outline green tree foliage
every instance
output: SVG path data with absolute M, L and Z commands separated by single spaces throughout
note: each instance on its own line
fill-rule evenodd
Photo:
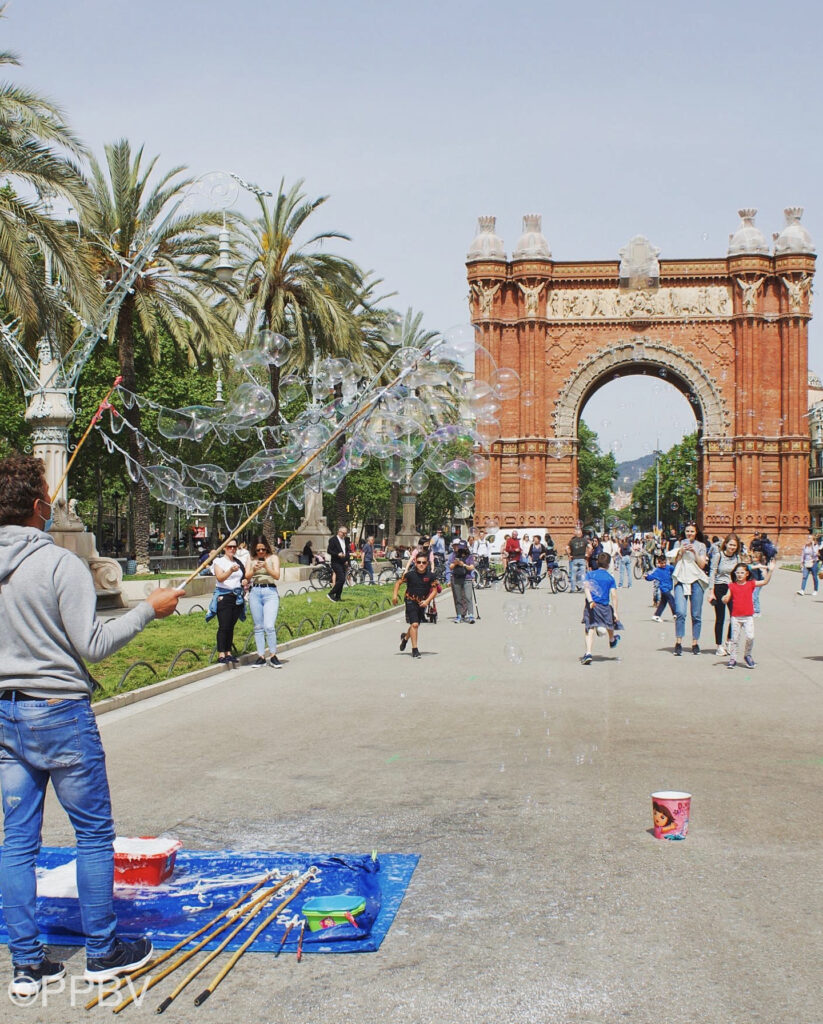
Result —
M 614 456 L 611 452 L 604 455 L 600 449 L 597 435 L 581 418 L 578 429 L 579 447 L 578 456 L 579 516 L 586 525 L 591 524 L 607 515 L 612 497 L 612 487 L 617 477 L 617 466 Z
M 695 516 L 697 511 L 697 433 L 688 436 L 659 457 L 659 502 L 660 518 L 663 524 L 676 526 Z M 656 471 L 653 465 L 643 475 L 632 490 L 632 516 L 643 528 L 649 528 L 654 524 L 656 500 Z

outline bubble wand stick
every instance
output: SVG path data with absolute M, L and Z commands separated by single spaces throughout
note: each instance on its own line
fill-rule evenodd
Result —
M 123 380 L 122 376 L 118 376 L 105 396 L 98 406 L 85 432 L 76 446 L 72 455 L 67 464 L 64 472 L 55 488 L 51 497 L 52 503 L 56 500 L 72 466 L 79 452 L 94 426 L 98 423 L 106 409 L 112 408 L 109 403 L 110 397 Z
M 416 363 L 406 367 L 391 381 L 370 398 L 313 453 L 276 488 L 268 497 L 263 500 L 241 524 L 235 528 L 210 557 L 179 584 L 177 589 L 182 590 L 216 559 L 228 543 L 235 538 L 293 481 L 316 459 L 347 431 L 354 423 L 368 412 L 386 395 L 388 391 L 402 381 L 415 367 Z M 428 357 L 435 346 L 420 351 L 420 359 Z

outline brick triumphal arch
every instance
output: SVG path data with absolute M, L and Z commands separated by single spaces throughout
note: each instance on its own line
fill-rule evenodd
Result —
M 790 208 L 772 252 L 754 222 L 754 210 L 740 210 L 741 222 L 724 259 L 658 260 L 658 251 L 638 235 L 620 253 L 620 261 L 560 262 L 553 260 L 537 215 L 524 217 L 524 232 L 508 261 L 493 218 L 482 218 L 467 260 L 472 318 L 483 344 L 499 365 L 516 368 L 527 392 L 519 401 L 503 402 L 499 438 L 491 446 L 491 473 L 476 485 L 476 523 L 570 529 L 577 519 L 577 428 L 582 409 L 593 393 L 615 377 L 642 373 L 663 377 L 685 394 L 695 410 L 698 433 L 699 519 L 709 532 L 767 530 L 785 544 L 801 537 L 808 524 L 807 336 L 815 255 L 798 208 Z M 482 355 L 476 367 L 479 377 L 484 373 Z

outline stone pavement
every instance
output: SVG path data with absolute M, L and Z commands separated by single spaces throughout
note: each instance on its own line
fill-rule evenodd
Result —
M 487 1022 L 683 1024 L 804 1024 L 822 1019 L 823 951 L 821 914 L 823 602 L 794 596 L 799 576 L 780 570 L 763 595 L 764 616 L 756 620 L 756 670 L 725 670 L 705 629 L 706 652 L 672 658 L 673 627 L 652 622 L 648 584 L 620 592 L 625 638 L 615 653 L 598 640 L 593 666 L 582 668 L 581 597 L 536 591 L 521 597 L 498 591 L 480 593 L 481 622 L 472 626 L 449 622 L 450 598 L 441 599 L 441 621 L 421 629 L 423 659 L 398 654 L 400 616 L 309 645 L 289 654 L 284 671 L 241 669 L 101 717 L 120 835 L 174 833 L 190 848 L 416 852 L 422 856 L 401 909 L 380 951 L 375 954 L 245 958 L 199 1012 L 186 994 L 166 1013 L 170 1020 L 307 1024 L 331 1019 L 398 1024 L 483 1024 Z M 650 837 L 650 792 L 671 787 L 694 793 L 691 832 L 686 842 L 666 843 Z M 87 1020 L 64 992 L 38 1010 L 0 1009 L 0 1022 Z M 50 797 L 43 842 L 70 843 L 67 819 Z M 140 1009 L 129 1008 L 122 1019 L 147 1019 L 170 986 L 163 982 Z M 82 971 L 82 953 L 71 950 L 70 969 Z M 523 626 L 505 619 L 527 608 Z

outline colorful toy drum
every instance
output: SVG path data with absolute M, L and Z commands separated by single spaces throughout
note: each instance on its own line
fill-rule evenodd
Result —
M 662 791 L 651 794 L 652 802 L 653 831 L 655 839 L 682 840 L 686 838 L 689 826 L 691 794 L 677 791 Z

